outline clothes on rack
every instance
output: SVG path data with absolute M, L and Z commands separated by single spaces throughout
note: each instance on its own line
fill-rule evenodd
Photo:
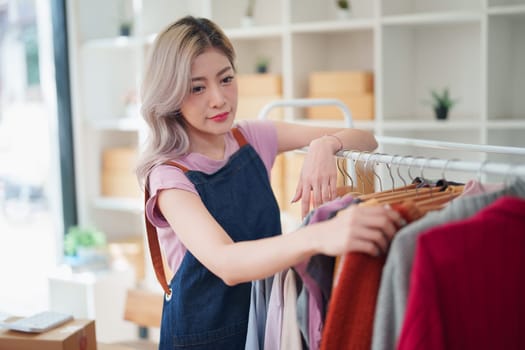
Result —
M 284 310 L 289 309 L 290 301 L 296 305 L 298 324 L 292 326 L 292 334 L 301 333 L 300 349 L 353 349 L 370 348 L 375 304 L 384 258 L 378 258 L 362 254 L 348 254 L 343 261 L 344 284 L 351 288 L 340 287 L 339 297 L 332 297 L 332 287 L 334 283 L 335 258 L 322 255 L 316 255 L 292 268 L 275 275 L 270 293 L 263 347 L 253 341 L 247 342 L 246 350 L 270 349 L 274 350 L 290 348 L 281 346 L 288 340 L 283 339 L 284 330 L 283 321 Z M 338 211 L 352 205 L 384 205 L 373 197 L 361 199 L 346 195 L 326 203 L 309 213 L 303 222 L 304 226 L 326 220 L 336 215 Z M 400 213 L 407 223 L 424 215 L 416 209 L 415 203 L 406 199 L 415 196 L 427 197 L 431 192 L 421 189 L 410 193 L 402 191 L 398 193 L 403 199 L 398 203 L 393 203 L 392 207 Z M 284 295 L 293 293 L 284 293 L 284 280 L 291 269 L 301 283 L 297 290 L 297 300 L 286 299 Z M 328 302 L 344 312 L 347 318 L 338 320 L 336 316 L 327 317 Z M 354 309 L 348 310 L 348 300 L 353 300 Z M 337 328 L 338 323 L 350 326 L 344 329 Z M 324 329 L 326 319 L 331 326 L 329 330 Z M 264 284 L 259 283 L 252 285 L 256 288 L 263 288 Z M 369 322 L 364 322 L 363 317 L 366 313 Z M 293 341 L 291 346 L 297 346 L 299 342 Z M 252 295 L 260 295 L 261 293 L 252 291 Z M 428 180 L 424 186 L 430 187 Z M 356 316 L 350 321 L 350 315 Z M 436 192 L 442 188 L 435 187 Z M 416 189 L 416 184 L 410 187 Z M 304 299 L 307 303 L 303 304 Z
M 339 279 L 335 286 L 329 306 L 331 310 L 327 315 L 323 332 L 321 350 L 336 350 L 369 349 L 371 344 L 373 322 L 376 304 L 377 293 L 386 256 L 375 257 L 360 253 L 347 253 L 342 260 L 342 265 L 339 275 Z M 407 224 L 421 217 L 414 205 L 410 203 L 393 205 L 393 209 L 399 212 Z M 375 205 L 372 197 L 369 201 L 361 202 L 356 205 Z
M 297 339 L 283 339 L 282 334 L 300 335 L 300 349 L 319 349 L 327 304 L 330 297 L 335 258 L 322 255 L 317 255 L 289 269 L 280 272 L 273 276 L 273 282 L 269 294 L 265 288 L 269 282 L 252 281 L 252 304 L 264 305 L 250 308 L 249 318 L 250 322 L 245 350 L 260 350 L 264 349 L 273 350 L 294 350 L 298 344 Z M 304 220 L 303 225 L 313 224 L 331 218 L 340 210 L 351 204 L 353 197 L 347 196 L 335 199 L 310 212 Z M 284 324 L 290 317 L 289 313 L 295 306 L 297 323 L 288 322 Z M 261 334 L 256 333 L 258 329 L 264 329 L 263 342 L 260 341 Z M 269 300 L 266 309 L 262 300 Z M 296 279 L 295 283 L 286 280 Z M 290 295 L 297 295 L 294 300 Z M 266 318 L 259 317 L 265 313 Z M 265 309 L 263 313 L 256 311 Z M 258 323 L 253 324 L 252 320 Z M 288 276 L 293 273 L 293 277 Z
M 274 276 L 269 277 L 264 279 L 253 281 L 252 284 L 247 334 L 245 349 L 248 350 L 252 349 L 255 350 L 264 348 L 265 329 L 266 325 L 267 315 L 270 297 Z
M 359 253 L 349 253 L 342 259 L 340 277 L 334 289 L 328 312 L 322 337 L 321 350 L 334 349 L 342 350 L 357 349 L 366 349 L 370 348 L 373 321 L 377 292 L 381 275 L 381 270 L 385 260 L 385 257 L 374 257 Z
M 427 230 L 437 226 L 470 217 L 499 198 L 509 195 L 525 198 L 525 182 L 518 178 L 514 183 L 498 191 L 468 196 L 463 196 L 452 201 L 443 210 L 431 212 L 421 219 L 401 229 L 396 235 L 392 242 L 383 272 L 380 286 L 374 323 L 372 347 L 373 350 L 390 350 L 395 348 L 403 323 L 410 286 L 410 278 L 416 246 L 417 237 Z M 480 187 L 472 182 L 470 187 Z
M 398 350 L 421 349 L 433 350 L 450 349 L 525 349 L 524 317 L 525 313 L 525 281 L 522 277 L 525 269 L 525 199 L 505 195 L 467 219 L 442 225 L 431 229 L 418 237 L 413 269 L 411 275 L 411 285 L 406 313 L 398 346 Z
M 307 338 L 309 349 L 315 350 L 320 348 L 324 321 L 328 303 L 330 299 L 332 286 L 335 258 L 322 255 L 317 255 L 312 257 L 308 260 L 295 266 L 294 269 L 303 283 L 303 288 L 298 294 L 307 293 L 309 302 L 307 310 L 300 310 L 309 314 L 301 319 L 308 319 L 308 323 L 305 328 L 308 330 Z M 338 211 L 343 209 L 352 204 L 353 198 L 350 196 L 344 196 L 331 201 L 310 212 L 304 220 L 302 225 L 309 225 L 326 220 L 334 216 Z
M 288 269 L 285 277 L 283 289 L 284 289 L 284 298 L 282 321 L 282 327 L 280 349 L 293 350 L 303 350 L 303 343 L 297 317 L 297 297 L 298 299 L 297 291 L 298 289 L 296 272 L 292 269 Z
M 284 282 L 288 269 L 278 273 L 274 276 L 271 291 L 268 308 L 267 317 L 265 328 L 264 345 L 265 350 L 279 349 L 280 347 L 282 330 L 282 323 L 284 303 Z
M 413 266 L 414 257 L 431 252 L 437 260 L 443 251 L 427 245 L 419 252 L 418 237 L 426 236 L 428 232 L 437 231 L 450 242 L 440 242 L 455 248 L 447 252 L 460 263 L 462 257 L 471 256 L 482 259 L 476 252 L 476 243 L 462 244 L 450 241 L 455 238 L 450 233 L 455 224 L 470 225 L 470 218 L 480 215 L 486 220 L 493 220 L 491 215 L 480 214 L 499 199 L 511 196 L 525 199 L 525 181 L 518 178 L 508 186 L 501 184 L 482 184 L 476 180 L 470 180 L 465 185 L 448 180 L 436 182 L 425 180 L 391 191 L 378 192 L 367 195 L 352 194 L 337 198 L 311 211 L 302 224 L 307 225 L 328 219 L 350 205 L 389 205 L 400 213 L 407 224 L 400 229 L 392 241 L 387 254 L 377 257 L 355 253 L 350 253 L 340 258 L 336 265 L 336 258 L 318 255 L 281 273 L 276 284 L 275 279 L 270 294 L 278 303 L 268 307 L 268 316 L 275 310 L 278 318 L 269 317 L 266 321 L 265 334 L 264 344 L 253 347 L 246 346 L 246 350 L 312 349 L 317 350 L 340 349 L 404 349 L 427 348 L 427 341 L 435 342 L 435 349 L 447 349 L 478 343 L 466 341 L 459 343 L 459 333 L 449 332 L 448 325 L 441 325 L 441 333 L 429 334 L 429 338 L 421 337 L 421 329 L 432 333 L 434 320 L 422 306 L 421 301 L 432 303 L 425 298 L 433 295 L 426 291 L 420 281 L 427 283 L 432 271 L 426 255 L 415 261 L 423 261 L 416 270 Z M 483 271 L 490 274 L 490 279 L 498 276 L 497 266 L 501 268 L 509 263 L 502 255 L 499 265 L 485 266 Z M 494 235 L 506 227 L 496 220 L 485 226 L 495 230 Z M 446 283 L 447 275 L 437 274 L 437 283 Z M 455 292 L 462 293 L 470 289 L 473 298 L 481 300 L 474 290 L 469 288 Z M 516 206 L 521 216 L 525 219 L 525 206 Z M 513 317 L 525 317 L 525 311 L 520 308 Z M 515 241 L 516 249 L 525 252 L 525 246 L 520 246 L 521 242 Z M 468 323 L 469 313 L 462 312 L 463 321 Z M 506 299 L 502 291 L 494 291 L 494 295 Z M 463 227 L 464 232 L 472 232 L 475 226 Z M 525 258 L 516 265 L 521 269 L 525 267 Z M 511 293 L 510 299 L 517 303 L 516 295 Z M 490 315 L 478 310 L 478 317 Z M 516 279 L 517 275 L 509 276 L 509 280 Z M 267 323 L 279 326 L 272 329 Z M 416 305 L 407 309 L 407 303 Z M 464 299 L 468 299 L 469 295 L 461 294 Z M 462 310 L 455 305 L 452 309 Z M 417 276 L 411 281 L 411 274 Z M 477 238 L 472 233 L 472 241 Z M 470 333 L 461 337 L 471 337 Z M 453 271 L 459 273 L 462 268 Z M 504 236 L 511 234 L 505 231 Z

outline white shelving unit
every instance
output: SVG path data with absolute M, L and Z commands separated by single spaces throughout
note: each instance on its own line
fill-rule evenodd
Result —
M 138 89 L 147 52 L 156 33 L 167 24 L 186 14 L 209 17 L 223 27 L 234 43 L 238 56 L 238 73 L 253 73 L 257 56 L 264 55 L 271 58 L 270 72 L 282 74 L 284 99 L 307 97 L 308 76 L 312 71 L 365 70 L 374 71 L 375 121 L 355 121 L 355 126 L 374 131 L 377 135 L 525 147 L 525 32 L 525 0 L 352 0 L 352 15 L 347 19 L 338 19 L 334 1 L 320 0 L 269 0 L 256 2 L 254 21 L 251 27 L 241 27 L 245 0 L 125 0 L 132 9 L 134 25 L 131 37 L 118 37 L 119 1 L 87 0 L 70 0 L 68 4 L 72 76 L 78 196 L 81 222 L 96 224 L 114 235 L 140 232 L 141 218 L 137 213 L 141 199 L 134 205 L 128 200 L 100 198 L 100 151 L 107 146 L 139 146 L 142 127 L 138 119 L 124 119 L 126 111 L 122 98 L 130 88 Z M 431 107 L 421 102 L 428 98 L 430 89 L 449 87 L 452 95 L 460 100 L 445 121 L 435 121 Z M 392 154 L 412 154 L 417 151 L 405 146 L 391 146 L 387 151 Z M 285 110 L 285 118 L 299 120 L 304 117 L 304 110 Z M 485 156 L 459 152 L 456 157 L 482 160 Z M 488 159 L 502 159 L 491 155 Z

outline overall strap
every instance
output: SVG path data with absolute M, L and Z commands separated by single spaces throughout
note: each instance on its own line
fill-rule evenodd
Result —
M 248 143 L 244 136 L 237 127 L 233 128 L 232 127 L 232 132 L 240 148 L 241 147 L 242 147 Z
M 144 217 L 146 226 L 149 249 L 153 267 L 157 278 L 167 296 L 171 296 L 171 290 L 167 282 L 160 249 L 160 247 L 157 232 L 155 228 L 151 222 L 147 219 L 146 208 L 144 212 Z M 146 204 L 150 197 L 149 190 L 145 188 L 145 192 L 144 209 L 146 206 Z
M 152 262 L 157 279 L 161 285 L 167 297 L 171 296 L 171 290 L 167 282 L 164 268 L 160 248 L 160 246 L 157 233 L 155 228 L 148 219 L 145 210 L 144 215 L 146 226 L 149 249 Z M 232 133 L 240 147 L 242 147 L 248 143 L 243 135 L 237 127 L 232 129 Z M 162 164 L 167 165 L 174 166 L 180 169 L 185 173 L 190 170 L 186 167 L 173 161 L 167 161 Z M 145 191 L 144 208 L 146 204 L 150 197 L 149 191 L 147 188 Z
M 145 209 L 144 216 L 146 227 L 149 249 L 152 262 L 157 279 L 161 285 L 168 298 L 171 294 L 171 290 L 167 282 L 160 249 L 160 246 L 156 229 L 153 224 L 148 220 Z M 175 162 L 171 161 L 168 161 L 163 163 L 163 164 L 177 167 L 184 172 L 190 171 L 189 169 Z M 149 190 L 145 188 L 144 208 L 146 208 L 146 204 L 150 197 Z

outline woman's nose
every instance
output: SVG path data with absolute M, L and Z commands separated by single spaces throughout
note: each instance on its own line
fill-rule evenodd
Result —
M 210 107 L 214 108 L 218 107 L 222 107 L 225 103 L 225 100 L 223 92 L 221 88 L 221 86 L 214 85 L 211 89 L 210 98 Z

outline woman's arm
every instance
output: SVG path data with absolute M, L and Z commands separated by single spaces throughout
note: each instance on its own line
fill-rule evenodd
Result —
M 198 196 L 185 190 L 172 189 L 160 191 L 157 203 L 162 213 L 187 249 L 206 267 L 229 285 L 265 278 L 307 259 L 312 255 L 320 253 L 333 256 L 343 254 L 349 251 L 357 251 L 375 255 L 386 250 L 389 242 L 397 229 L 395 224 L 401 220 L 397 212 L 383 207 L 363 207 L 353 206 L 341 211 L 332 219 L 303 227 L 294 232 L 269 238 L 235 243 L 209 213 Z
M 297 123 L 290 123 L 274 121 L 277 130 L 278 146 L 278 152 L 284 152 L 301 148 L 310 145 L 311 142 L 317 139 L 321 139 L 332 146 L 335 151 L 339 150 L 340 144 L 336 138 L 332 137 L 323 138 L 327 135 L 335 135 L 342 143 L 343 149 L 366 151 L 371 151 L 377 148 L 377 143 L 372 133 L 364 130 L 349 128 L 339 128 L 315 126 L 304 125 Z
M 314 208 L 336 197 L 337 170 L 333 155 L 342 149 L 362 151 L 372 151 L 377 147 L 377 143 L 372 133 L 363 130 L 348 128 L 335 128 L 307 126 L 294 123 L 275 122 L 277 133 L 279 153 L 308 146 L 308 152 L 304 160 L 300 177 L 292 203 L 301 199 L 302 214 L 303 218 L 310 209 L 311 201 Z

